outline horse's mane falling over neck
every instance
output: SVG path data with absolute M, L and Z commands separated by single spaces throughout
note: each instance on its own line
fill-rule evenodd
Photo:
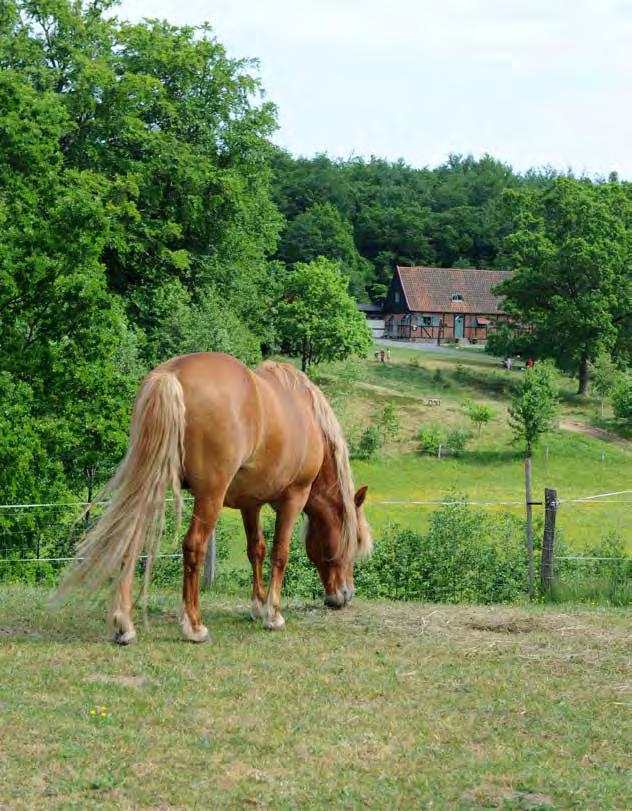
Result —
M 342 503 L 342 521 L 338 552 L 339 558 L 345 558 L 349 553 L 353 560 L 358 549 L 358 524 L 354 499 L 354 487 L 347 444 L 342 429 L 334 412 L 321 390 L 303 373 L 290 364 L 266 361 L 258 368 L 271 374 L 289 389 L 303 389 L 308 393 L 311 399 L 315 419 L 330 447 L 336 471 L 337 480 Z

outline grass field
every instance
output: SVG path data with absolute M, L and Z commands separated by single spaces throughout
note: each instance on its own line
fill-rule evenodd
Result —
M 478 351 L 463 351 L 461 355 L 393 348 L 391 363 L 383 365 L 371 360 L 326 364 L 317 369 L 314 376 L 331 400 L 352 443 L 389 402 L 394 404 L 401 423 L 399 435 L 372 461 L 353 460 L 355 483 L 370 485 L 366 511 L 377 538 L 390 522 L 419 530 L 427 526 L 432 507 L 380 504 L 384 501 L 437 501 L 454 491 L 474 501 L 519 501 L 524 499 L 524 461 L 507 425 L 507 407 L 521 372 L 508 373 L 499 367 L 498 361 Z M 600 493 L 632 489 L 632 443 L 622 436 L 619 441 L 609 441 L 560 428 L 545 436 L 534 452 L 533 485 L 535 500 L 543 498 L 545 486 L 557 488 L 559 497 L 570 499 Z M 618 533 L 628 551 L 632 551 L 632 493 L 617 498 L 625 503 L 567 504 L 558 512 L 558 528 L 565 542 L 579 550 L 598 546 L 610 531 Z M 467 398 L 491 405 L 497 416 L 482 430 L 480 438 L 474 438 L 461 458 L 438 458 L 419 455 L 417 435 L 421 426 L 431 423 L 472 428 L 462 406 Z M 559 374 L 557 380 L 560 392 L 560 420 L 589 430 L 596 425 L 625 433 L 624 429 L 613 421 L 608 411 L 602 420 L 597 400 L 575 396 L 576 383 Z M 229 557 L 231 565 L 247 566 L 239 514 L 226 510 L 221 519 L 233 537 Z M 485 508 L 524 516 L 524 506 L 502 506 Z M 535 509 L 535 520 L 543 520 L 543 510 Z M 441 400 L 439 406 L 427 406 L 428 399 Z M 435 381 L 437 370 L 441 375 L 441 382 Z
M 178 595 L 165 593 L 153 595 L 151 625 L 134 648 L 120 649 L 107 643 L 104 608 L 75 605 L 52 611 L 42 590 L 3 586 L 0 593 L 0 807 L 9 809 L 372 808 L 629 809 L 632 688 L 629 678 L 630 634 L 629 613 L 612 609 L 488 608 L 464 606 L 356 604 L 343 613 L 327 613 L 318 605 L 296 605 L 286 610 L 286 632 L 267 633 L 247 619 L 247 602 L 203 597 L 203 607 L 214 641 L 197 647 L 180 639 L 174 617 Z M 103 705 L 106 715 L 89 711 Z
M 506 373 L 496 360 L 480 353 L 466 352 L 459 356 L 395 348 L 389 365 L 382 365 L 372 360 L 332 364 L 318 373 L 319 380 L 333 400 L 348 435 L 354 440 L 389 401 L 395 405 L 402 426 L 398 438 L 388 443 L 379 458 L 368 462 L 354 461 L 356 482 L 370 484 L 368 514 L 377 531 L 391 521 L 417 528 L 426 524 L 430 508 L 381 505 L 380 501 L 436 501 L 453 490 L 467 495 L 473 501 L 510 501 L 524 498 L 524 471 L 522 454 L 512 438 L 507 422 L 507 407 L 521 372 Z M 534 496 L 542 499 L 545 486 L 557 488 L 560 498 L 572 498 L 632 488 L 632 444 L 623 438 L 617 442 L 559 429 L 544 437 L 533 458 Z M 596 545 L 612 529 L 621 535 L 628 549 L 632 551 L 632 494 L 619 497 L 630 503 L 569 505 L 561 509 L 557 521 L 566 542 L 578 547 Z M 440 459 L 417 454 L 419 427 L 431 423 L 446 426 L 472 427 L 461 406 L 466 398 L 492 406 L 497 417 L 481 431 L 480 439 L 474 438 L 461 458 Z M 602 422 L 597 401 L 574 395 L 576 383 L 559 374 L 560 420 L 589 430 L 594 423 L 619 430 L 608 413 Z M 520 516 L 524 511 L 522 507 L 501 507 Z M 427 406 L 428 399 L 440 399 L 440 406 Z M 439 370 L 441 381 L 435 379 Z

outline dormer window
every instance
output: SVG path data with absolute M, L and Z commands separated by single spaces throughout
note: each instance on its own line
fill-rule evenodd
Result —
M 462 294 L 458 293 L 453 293 L 451 297 L 451 301 L 454 302 L 463 302 L 463 298 Z

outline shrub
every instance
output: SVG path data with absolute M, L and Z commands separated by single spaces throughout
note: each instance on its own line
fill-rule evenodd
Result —
M 448 432 L 446 439 L 446 445 L 456 456 L 460 456 L 465 450 L 467 444 L 471 438 L 471 434 L 467 429 L 459 427 L 455 427 Z
M 400 421 L 393 402 L 387 403 L 379 416 L 379 427 L 384 438 L 395 439 L 399 433 L 400 427 Z
M 473 602 L 486 603 L 510 601 L 524 594 L 527 588 L 527 566 L 522 523 L 512 516 L 491 514 L 473 510 L 462 502 L 443 507 L 433 514 L 429 530 L 423 534 L 391 525 L 376 544 L 373 557 L 356 567 L 356 585 L 361 596 L 400 600 L 422 600 L 448 602 Z
M 614 388 L 612 395 L 612 402 L 614 414 L 618 419 L 623 421 L 632 422 L 632 374 L 628 374 L 621 376 Z
M 439 426 L 435 424 L 429 424 L 421 428 L 418 435 L 419 444 L 418 449 L 419 453 L 431 455 L 438 455 L 439 446 L 457 456 L 462 454 L 471 437 L 470 432 L 461 427 L 454 427 L 450 431 L 446 432 Z
M 492 420 L 496 416 L 496 412 L 487 404 L 478 403 L 468 400 L 463 405 L 468 417 L 478 428 L 478 436 L 480 437 L 482 427 Z
M 363 432 L 357 445 L 352 448 L 352 456 L 359 459 L 367 460 L 375 457 L 383 445 L 383 437 L 378 427 L 373 425 L 367 427 Z
M 439 446 L 445 444 L 444 436 L 440 427 L 434 424 L 430 424 L 421 428 L 418 435 L 419 445 L 419 452 L 434 455 L 438 453 Z

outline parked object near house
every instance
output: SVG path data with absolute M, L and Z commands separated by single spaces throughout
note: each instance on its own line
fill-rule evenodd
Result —
M 458 341 L 484 342 L 488 334 L 498 324 L 508 320 L 502 309 L 501 298 L 493 292 L 499 284 L 513 276 L 512 271 L 423 267 L 404 267 L 396 266 L 384 307 L 385 337 L 410 341 Z
M 382 305 L 374 304 L 357 304 L 358 310 L 364 314 L 367 321 L 367 325 L 371 331 L 372 335 L 374 339 L 385 337 L 385 325 Z

